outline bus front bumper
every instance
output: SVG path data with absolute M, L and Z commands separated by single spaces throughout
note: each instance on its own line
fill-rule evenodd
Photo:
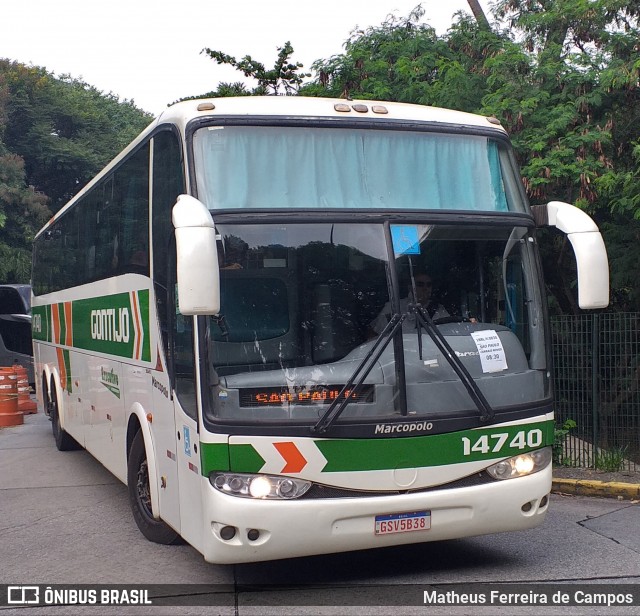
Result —
M 209 485 L 204 498 L 205 524 L 203 531 L 202 551 L 206 561 L 222 564 L 252 562 L 443 540 L 534 528 L 542 523 L 548 508 L 553 469 L 550 464 L 546 469 L 528 476 L 470 487 L 388 496 L 277 501 L 271 500 L 254 500 L 222 494 Z M 376 516 L 429 511 L 429 529 L 376 535 Z

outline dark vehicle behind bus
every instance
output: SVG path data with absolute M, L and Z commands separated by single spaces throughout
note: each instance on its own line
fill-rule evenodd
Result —
M 19 284 L 0 285 L 0 366 L 11 366 L 15 363 L 27 368 L 30 385 L 34 382 L 32 341 L 31 340 L 31 285 Z

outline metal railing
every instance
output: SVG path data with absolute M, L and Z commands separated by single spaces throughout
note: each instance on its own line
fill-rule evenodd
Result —
M 556 405 L 556 424 L 559 428 L 568 420 L 573 420 L 576 424 L 564 438 L 560 462 L 566 465 L 592 467 L 604 470 L 640 470 L 640 313 L 594 313 L 585 315 L 552 317 L 551 322 L 553 344 Z

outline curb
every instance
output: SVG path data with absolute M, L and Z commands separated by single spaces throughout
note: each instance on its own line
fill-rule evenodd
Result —
M 553 479 L 552 484 L 552 493 L 613 498 L 617 498 L 623 500 L 640 500 L 640 484 L 633 484 L 618 482 L 608 482 L 589 480 L 567 479 Z

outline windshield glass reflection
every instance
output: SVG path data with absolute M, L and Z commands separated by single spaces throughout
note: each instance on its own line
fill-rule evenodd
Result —
M 456 369 L 424 327 L 419 327 L 414 306 L 420 306 L 429 316 L 451 350 L 492 407 L 498 408 L 543 400 L 548 393 L 541 300 L 528 234 L 525 228 L 408 225 L 408 232 L 415 240 L 404 250 L 400 244 L 398 225 L 390 225 L 395 255 L 389 260 L 383 224 L 326 224 L 219 225 L 221 312 L 211 320 L 211 354 L 214 376 L 212 413 L 218 418 L 257 422 L 317 422 L 334 400 L 348 399 L 337 420 L 399 418 L 404 415 L 427 418 L 477 410 Z M 344 389 L 372 349 L 377 337 L 395 313 L 404 317 L 393 344 L 387 344 L 370 369 L 360 390 Z M 402 353 L 405 370 L 398 372 L 398 353 Z M 393 293 L 390 280 L 398 281 Z

